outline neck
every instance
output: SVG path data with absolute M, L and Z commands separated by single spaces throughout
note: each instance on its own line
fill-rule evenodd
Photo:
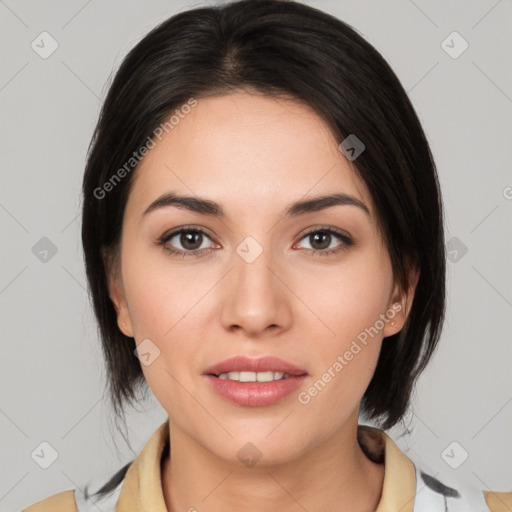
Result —
M 162 471 L 162 483 L 165 502 L 169 512 L 187 511 L 216 512 L 227 512 L 243 510 L 275 510 L 281 512 L 304 510 L 311 512 L 325 510 L 360 512 L 374 512 L 380 500 L 384 477 L 384 465 L 371 462 L 363 452 L 357 440 L 357 416 L 355 422 L 293 460 L 280 464 L 255 465 L 250 467 L 241 464 L 220 459 L 188 436 L 175 425 L 171 424 L 170 432 L 172 449 L 163 462 Z

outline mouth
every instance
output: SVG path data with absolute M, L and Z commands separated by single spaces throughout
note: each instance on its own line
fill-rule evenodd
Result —
M 237 356 L 221 362 L 209 368 L 203 373 L 213 391 L 230 402 L 244 406 L 265 406 L 274 404 L 284 399 L 302 385 L 308 374 L 305 370 L 279 358 L 271 357 L 265 357 L 257 359 L 253 359 L 243 356 Z
M 290 378 L 290 375 L 279 371 L 265 371 L 261 372 L 241 371 L 232 371 L 224 373 L 216 374 L 209 374 L 212 376 L 216 377 L 220 379 L 227 379 L 232 381 L 243 382 L 270 382 Z
M 298 376 L 307 375 L 306 370 L 280 358 L 270 356 L 258 358 L 250 358 L 246 356 L 240 355 L 227 359 L 208 368 L 204 371 L 204 375 L 209 375 L 224 379 L 234 380 L 242 382 L 269 382 L 269 381 Z

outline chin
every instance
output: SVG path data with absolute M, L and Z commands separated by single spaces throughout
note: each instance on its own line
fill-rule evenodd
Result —
M 281 420 L 273 422 L 270 428 L 267 421 L 263 429 L 253 428 L 244 428 L 239 435 L 227 426 L 227 430 L 234 436 L 228 440 L 227 434 L 216 436 L 213 446 L 211 435 L 208 435 L 208 444 L 203 445 L 219 457 L 230 463 L 242 464 L 251 467 L 255 465 L 276 465 L 289 463 L 298 457 L 309 443 L 306 439 L 300 439 L 288 430 L 278 431 L 282 427 L 275 428 Z

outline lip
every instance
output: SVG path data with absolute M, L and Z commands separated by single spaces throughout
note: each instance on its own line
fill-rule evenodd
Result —
M 302 386 L 307 377 L 306 375 L 294 376 L 275 381 L 265 382 L 246 382 L 232 381 L 228 379 L 221 379 L 213 375 L 204 375 L 211 389 L 223 398 L 232 403 L 243 406 L 266 406 L 274 404 L 282 400 Z
M 279 358 L 269 356 L 257 358 L 250 358 L 246 356 L 235 356 L 214 365 L 206 369 L 203 374 L 207 380 L 212 390 L 225 399 L 233 403 L 244 406 L 265 406 L 274 404 L 282 400 L 302 385 L 308 374 L 305 370 L 296 366 L 291 363 Z M 281 372 L 289 376 L 284 379 L 267 382 L 246 382 L 232 381 L 228 379 L 220 379 L 218 375 L 231 372 L 238 371 L 263 372 L 268 371 Z
M 267 371 L 280 372 L 293 376 L 303 376 L 308 374 L 305 370 L 277 357 L 269 356 L 258 358 L 250 358 L 246 356 L 235 356 L 209 367 L 204 371 L 204 375 L 208 375 L 217 376 L 223 373 L 227 373 L 233 371 L 240 371 L 263 372 Z

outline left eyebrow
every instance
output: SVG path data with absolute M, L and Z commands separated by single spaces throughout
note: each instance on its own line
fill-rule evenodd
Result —
M 295 217 L 304 214 L 318 211 L 335 206 L 343 206 L 345 205 L 358 207 L 363 210 L 366 214 L 370 215 L 369 208 L 361 201 L 355 197 L 342 193 L 337 193 L 335 194 L 325 195 L 302 201 L 298 201 L 291 204 L 284 212 L 284 217 Z
M 144 216 L 157 209 L 172 206 L 197 213 L 222 219 L 226 218 L 225 212 L 221 205 L 212 200 L 196 197 L 179 195 L 174 192 L 168 192 L 159 197 L 148 206 L 142 215 Z M 324 195 L 305 200 L 298 201 L 291 204 L 284 210 L 283 217 L 296 217 L 305 214 L 320 211 L 332 207 L 345 205 L 358 207 L 370 215 L 368 207 L 360 200 L 352 196 L 342 193 L 335 193 L 337 194 Z

